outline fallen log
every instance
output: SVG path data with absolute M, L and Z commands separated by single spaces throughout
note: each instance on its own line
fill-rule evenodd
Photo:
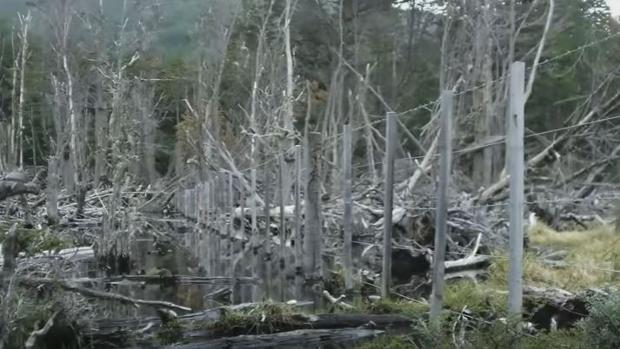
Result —
M 557 288 L 543 288 L 528 286 L 524 286 L 524 292 L 525 308 L 529 308 L 530 320 L 536 328 L 549 330 L 564 329 L 574 327 L 577 322 L 589 315 L 588 304 L 584 295 L 577 295 L 567 291 Z
M 149 325 L 149 330 L 155 330 L 159 328 L 162 320 L 158 317 L 146 317 L 144 318 L 137 318 L 118 320 L 105 319 L 97 320 L 92 323 L 93 327 L 87 332 L 87 337 L 103 337 L 123 331 L 123 332 L 141 330 L 145 333 L 144 326 Z M 267 303 L 243 303 L 235 305 L 218 307 L 198 312 L 181 315 L 176 319 L 183 325 L 193 323 L 202 322 L 206 323 L 219 321 L 226 312 L 235 311 L 240 311 L 254 308 Z M 313 302 L 307 301 L 286 302 L 286 305 L 294 307 L 305 307 L 313 304 Z
M 401 315 L 393 314 L 320 314 L 318 315 L 309 315 L 307 318 L 307 323 L 311 328 L 324 329 L 355 327 L 365 326 L 371 324 L 373 328 L 381 329 L 394 328 L 407 328 L 412 325 L 412 320 Z
M 118 276 L 114 276 L 102 278 L 81 278 L 66 280 L 75 283 L 85 284 L 98 283 L 112 283 L 124 281 L 149 284 L 180 285 L 229 285 L 233 283 L 244 284 L 256 284 L 258 279 L 251 277 L 237 277 L 233 278 L 229 277 L 205 277 L 185 275 L 172 275 L 168 276 L 150 275 L 120 275 Z
M 367 329 L 344 328 L 346 329 L 334 329 L 330 330 L 326 329 L 297 330 L 272 334 L 258 335 L 244 335 L 240 336 L 216 339 L 182 345 L 175 345 L 167 348 L 188 349 L 200 349 L 205 348 L 216 349 L 220 348 L 224 349 L 237 349 L 270 348 L 282 347 L 301 348 L 314 348 L 322 344 L 339 344 L 355 342 L 365 339 L 374 338 L 383 333 L 383 331 Z
M 73 248 L 63 249 L 59 251 L 55 252 L 51 251 L 44 251 L 35 255 L 31 257 L 25 258 L 17 258 L 16 262 L 19 264 L 20 262 L 43 258 L 60 259 L 67 261 L 74 262 L 79 262 L 89 260 L 94 260 L 95 256 L 94 251 L 92 247 L 75 247 Z M 2 267 L 4 263 L 3 255 L 0 253 L 0 267 Z
M 184 311 L 191 311 L 191 308 L 178 305 L 170 302 L 150 300 L 145 300 L 132 298 L 125 296 L 108 292 L 100 291 L 83 287 L 77 285 L 63 280 L 42 278 L 28 278 L 20 277 L 16 279 L 18 283 L 24 286 L 37 287 L 44 285 L 57 286 L 64 290 L 77 293 L 87 297 L 111 300 L 126 304 L 130 304 L 135 306 L 144 305 L 159 308 L 165 308 Z
M 462 259 L 450 261 L 445 261 L 445 267 L 446 273 L 452 272 L 456 272 L 461 270 L 468 269 L 476 268 L 483 264 L 487 263 L 490 259 L 490 257 L 485 255 L 480 255 L 478 256 L 470 256 Z
M 30 182 L 25 182 L 10 180 L 0 179 L 0 201 L 1 201 L 13 196 L 28 194 L 40 194 L 40 187 L 36 183 Z
M 407 329 L 412 325 L 412 321 L 402 315 L 384 314 L 324 314 L 318 315 L 292 314 L 287 316 L 286 323 L 275 322 L 266 327 L 271 332 L 318 330 L 332 331 L 340 329 L 353 328 L 370 328 L 374 330 L 395 329 Z M 229 328 L 224 318 L 232 308 L 245 309 L 258 306 L 252 303 L 236 306 L 216 308 L 193 314 L 189 314 L 176 318 L 182 328 L 210 328 L 206 330 L 183 330 L 183 338 L 187 341 L 199 341 L 201 345 L 215 341 L 219 338 L 230 338 L 230 336 L 265 335 L 273 335 L 257 333 L 257 319 L 248 318 L 245 328 L 242 322 L 236 321 L 238 328 Z M 124 338 L 138 333 L 145 336 L 145 343 L 140 343 L 142 347 L 148 347 L 149 340 L 161 326 L 161 320 L 155 317 L 117 321 L 103 320 L 95 322 L 93 328 L 84 335 L 92 342 L 116 340 L 121 343 Z M 218 329 L 217 321 L 224 320 L 222 329 Z M 260 321 L 268 323 L 271 319 L 263 316 Z M 252 316 L 261 316 L 259 313 Z

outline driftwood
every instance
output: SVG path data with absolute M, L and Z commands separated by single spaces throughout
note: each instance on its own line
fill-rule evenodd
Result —
M 376 337 L 383 333 L 383 331 L 368 329 L 361 329 L 349 328 L 347 329 L 336 329 L 330 330 L 326 329 L 298 330 L 273 334 L 257 335 L 247 335 L 217 339 L 188 344 L 171 346 L 170 348 L 187 349 L 199 349 L 206 348 L 215 349 L 219 348 L 234 349 L 272 348 L 279 347 L 314 348 L 325 343 L 334 344 L 349 343 Z
M 446 274 L 453 273 L 482 266 L 484 264 L 488 263 L 490 258 L 489 256 L 484 255 L 476 256 L 480 246 L 482 234 L 478 234 L 474 247 L 471 253 L 466 257 L 461 259 L 449 261 L 444 262 Z
M 329 291 L 325 290 L 322 293 L 325 298 L 333 305 L 337 305 L 344 309 L 354 309 L 354 307 L 353 306 L 349 304 L 344 302 L 343 299 L 347 296 L 343 295 L 342 295 L 337 298 L 336 298 L 329 293 Z
M 42 285 L 58 286 L 64 290 L 77 293 L 87 297 L 117 301 L 126 304 L 131 304 L 135 306 L 144 305 L 159 308 L 161 307 L 171 309 L 185 311 L 191 311 L 191 308 L 178 305 L 170 302 L 149 300 L 136 299 L 117 294 L 95 290 L 79 286 L 75 284 L 62 280 L 42 278 L 27 278 L 21 277 L 16 279 L 21 285 L 33 287 L 38 287 Z

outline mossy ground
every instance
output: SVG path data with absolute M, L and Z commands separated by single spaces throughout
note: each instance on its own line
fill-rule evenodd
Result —
M 304 320 L 298 316 L 300 313 L 289 306 L 278 304 L 271 304 L 267 303 L 245 311 L 226 311 L 218 321 L 206 325 L 206 330 L 210 331 L 214 337 L 259 334 L 268 334 L 285 331 L 293 330 L 299 328 L 303 325 Z
M 179 321 L 175 320 L 171 320 L 166 323 L 162 324 L 157 333 L 157 337 L 160 343 L 166 345 L 176 343 L 182 340 L 183 336 L 183 328 Z
M 433 331 L 422 323 L 417 324 L 409 336 L 385 336 L 358 346 L 365 349 L 414 348 L 516 348 L 531 349 L 554 348 L 587 348 L 588 338 L 597 337 L 581 326 L 572 329 L 549 332 L 540 332 L 534 335 L 515 330 L 516 325 L 501 323 L 497 318 L 506 316 L 508 259 L 505 253 L 494 253 L 486 278 L 477 282 L 466 280 L 447 283 L 444 293 L 445 320 L 443 329 Z M 524 260 L 524 284 L 549 288 L 554 287 L 577 293 L 592 288 L 600 288 L 616 285 L 620 279 L 620 274 L 616 270 L 620 269 L 620 234 L 614 227 L 606 226 L 595 227 L 585 231 L 575 231 L 559 232 L 540 224 L 530 228 L 528 232 L 531 248 L 526 253 Z M 372 307 L 390 312 L 416 316 L 427 312 L 427 307 L 421 303 L 400 301 L 382 301 L 374 305 L 366 305 L 372 311 Z M 464 341 L 457 346 L 454 329 L 448 327 L 456 325 L 453 314 L 466 310 L 478 317 L 491 320 L 471 324 L 465 333 Z M 544 255 L 554 251 L 563 251 L 562 266 L 555 266 L 544 261 Z M 546 253 L 535 253 L 543 249 Z

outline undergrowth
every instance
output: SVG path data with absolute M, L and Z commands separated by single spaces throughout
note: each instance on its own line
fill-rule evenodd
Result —
M 53 233 L 46 229 L 45 230 L 18 226 L 16 231 L 18 252 L 22 252 L 27 256 L 32 256 L 45 251 L 49 251 L 54 252 L 62 249 L 71 247 L 72 243 L 58 234 Z M 0 243 L 1 245 L 6 237 L 6 232 L 11 227 L 5 223 L 0 226 Z
M 304 321 L 299 314 L 294 312 L 292 307 L 278 304 L 271 304 L 267 303 L 245 311 L 225 311 L 220 319 L 217 321 L 206 325 L 206 329 L 211 332 L 214 336 L 231 336 L 257 334 L 270 334 L 283 331 L 293 330 L 302 327 Z
M 171 320 L 163 323 L 157 333 L 157 337 L 160 343 L 166 345 L 176 343 L 180 341 L 183 337 L 183 328 L 179 321 L 175 319 L 176 320 Z
M 532 331 L 521 327 L 522 322 L 499 320 L 506 318 L 508 259 L 504 254 L 494 254 L 485 278 L 476 282 L 465 280 L 448 283 L 444 291 L 444 320 L 441 328 L 434 328 L 421 316 L 428 311 L 426 307 L 416 302 L 383 301 L 357 308 L 370 312 L 400 313 L 418 316 L 408 336 L 387 335 L 361 345 L 362 349 L 417 348 L 507 348 L 530 349 L 557 348 L 620 348 L 620 293 L 612 291 L 611 295 L 599 296 L 588 299 L 590 316 L 580 322 L 573 328 L 554 331 Z M 530 228 L 528 232 L 532 248 L 524 256 L 524 284 L 548 288 L 555 287 L 577 293 L 594 288 L 607 288 L 618 283 L 618 274 L 614 271 L 620 269 L 620 233 L 613 227 L 602 226 L 585 231 L 558 232 L 540 224 Z M 555 251 L 562 251 L 564 267 L 543 262 L 544 255 Z M 457 314 L 461 312 L 470 316 L 467 320 Z M 544 251 L 538 253 L 533 250 Z

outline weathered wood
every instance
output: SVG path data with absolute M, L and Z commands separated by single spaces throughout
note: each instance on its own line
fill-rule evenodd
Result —
M 188 311 L 192 309 L 169 302 L 137 299 L 113 293 L 100 291 L 79 286 L 73 283 L 57 279 L 41 278 L 35 278 L 31 277 L 25 278 L 20 277 L 15 280 L 22 285 L 32 287 L 38 287 L 42 285 L 56 286 L 66 291 L 75 292 L 87 297 L 111 300 L 136 306 L 143 305 L 159 308 L 161 307 L 175 310 Z
M 302 230 L 301 207 L 301 190 L 302 184 L 301 173 L 302 169 L 301 165 L 303 156 L 301 146 L 298 144 L 295 148 L 295 161 L 296 165 L 295 172 L 295 193 L 294 212 L 295 236 L 294 240 L 295 244 L 295 297 L 299 299 L 303 297 L 302 291 L 303 283 L 303 245 Z
M 352 129 L 350 124 L 344 125 L 343 150 L 343 162 L 344 170 L 343 183 L 342 187 L 344 208 L 343 221 L 344 240 L 343 247 L 343 259 L 345 290 L 350 293 L 353 288 L 353 271 L 352 248 L 352 228 L 353 224 L 352 209 Z
M 386 154 L 384 164 L 385 181 L 384 184 L 384 221 L 383 244 L 382 282 L 381 294 L 384 299 L 389 298 L 390 294 L 391 279 L 392 259 L 392 232 L 393 228 L 392 219 L 393 204 L 394 180 L 394 163 L 397 140 L 396 127 L 396 121 L 397 115 L 393 112 L 388 112 L 386 116 Z
M 286 186 L 285 175 L 286 167 L 283 154 L 280 154 L 278 158 L 278 200 L 280 212 L 279 223 L 280 223 L 279 228 L 279 256 L 278 260 L 279 264 L 280 290 L 280 300 L 285 302 L 287 281 L 286 280 L 286 243 L 287 239 L 286 234 L 286 219 L 284 214 L 285 200 L 285 193 L 289 191 L 284 187 Z
M 224 349 L 243 349 L 284 347 L 307 348 L 313 348 L 325 344 L 335 344 L 359 341 L 366 338 L 373 338 L 383 333 L 383 331 L 366 329 L 354 329 L 318 330 L 314 329 L 312 330 L 298 330 L 273 334 L 257 335 L 248 335 L 210 340 L 197 343 L 171 346 L 170 348 L 187 349 L 200 349 L 205 348 L 216 349 L 220 348 Z
M 257 171 L 255 167 L 250 170 L 251 182 L 250 207 L 251 215 L 251 237 L 250 235 L 251 252 L 252 256 L 250 269 L 251 269 L 252 276 L 257 276 L 262 262 L 259 258 L 258 250 L 259 248 L 259 243 L 257 213 L 258 208 L 256 200 L 258 196 L 257 189 Z M 252 295 L 251 296 L 252 301 L 258 301 L 258 287 L 253 287 L 251 291 Z
M 323 290 L 322 294 L 331 304 L 340 306 L 340 307 L 344 309 L 351 310 L 355 309 L 353 306 L 343 301 L 343 300 L 346 296 L 345 295 L 341 295 L 337 298 L 331 295 L 328 290 Z
M 58 223 L 60 219 L 58 211 L 58 188 L 59 184 L 58 171 L 58 158 L 54 156 L 50 156 L 48 159 L 47 183 L 46 194 L 47 199 L 46 201 L 47 217 L 48 223 L 53 225 Z
M 231 259 L 232 274 L 233 280 L 237 275 L 237 266 L 243 257 L 242 251 L 237 252 L 237 246 L 240 249 L 244 249 L 240 246 L 233 245 Z M 233 304 L 240 303 L 242 300 L 241 289 L 238 284 L 234 283 L 231 288 L 231 303 Z M 244 211 L 245 196 L 244 193 L 244 187 L 240 185 L 239 190 L 239 207 L 243 213 Z M 240 230 L 243 235 L 245 232 L 245 216 L 240 217 Z M 238 175 L 240 181 L 244 180 L 242 175 Z M 243 245 L 243 242 L 240 243 Z
M 572 328 L 581 320 L 585 318 L 589 315 L 589 300 L 593 294 L 597 294 L 601 296 L 609 296 L 605 293 L 594 289 L 579 294 L 575 294 L 558 288 L 541 288 L 525 285 L 523 291 L 525 301 L 524 310 L 528 315 L 529 320 L 538 329 L 550 330 Z
M 262 258 L 264 266 L 263 270 L 265 275 L 262 278 L 262 292 L 265 299 L 271 299 L 272 279 L 273 272 L 272 269 L 272 255 L 271 240 L 272 236 L 271 229 L 271 221 L 269 213 L 271 202 L 271 184 L 270 167 L 266 166 L 263 169 L 264 176 L 263 181 L 264 212 L 265 225 L 262 234 L 263 248 L 261 250 L 263 254 Z
M 447 90 L 442 92 L 441 101 L 441 124 L 439 148 L 440 156 L 440 176 L 437 188 L 438 192 L 436 214 L 434 251 L 430 316 L 432 320 L 437 320 L 440 315 L 442 307 L 444 283 L 446 243 L 448 226 L 447 222 L 448 216 L 448 195 L 450 183 L 451 166 L 452 158 L 452 124 L 453 94 L 451 90 Z
M 25 344 L 25 349 L 30 349 L 35 348 L 38 338 L 47 334 L 50 330 L 54 324 L 56 316 L 60 313 L 57 311 L 48 319 L 43 327 L 37 330 L 32 331 Z
M 102 319 L 96 320 L 91 324 L 91 328 L 87 330 L 86 337 L 105 336 L 118 332 L 126 333 L 141 329 L 148 324 L 152 324 L 149 329 L 151 331 L 157 330 L 161 324 L 161 320 L 159 317 L 149 316 L 150 317 L 119 319 Z M 198 312 L 179 315 L 177 319 L 181 323 L 185 325 L 195 324 L 199 322 L 205 323 L 211 323 L 220 320 L 224 314 L 237 311 L 243 311 L 250 310 L 265 304 L 276 305 L 281 305 L 278 303 L 244 303 L 235 305 L 216 307 Z M 300 308 L 307 307 L 313 304 L 312 302 L 303 301 L 286 305 L 296 308 Z
M 230 171 L 228 174 L 228 200 L 227 204 L 230 211 L 230 215 L 227 228 L 228 242 L 227 250 L 228 260 L 228 270 L 227 274 L 231 277 L 235 277 L 234 254 L 235 250 L 234 227 L 234 210 L 235 212 L 234 199 L 233 182 L 234 178 L 233 175 Z M 234 299 L 234 283 L 231 288 L 231 304 Z
M 471 256 L 461 259 L 450 261 L 446 261 L 444 264 L 444 268 L 446 272 L 456 272 L 460 270 L 466 269 L 475 268 L 490 261 L 490 256 L 484 255 L 480 255 L 478 256 Z
M 40 187 L 36 183 L 30 182 L 21 182 L 10 180 L 0 180 L 0 201 L 4 200 L 10 197 L 19 195 L 28 194 L 38 194 L 40 191 Z
M 321 257 L 323 236 L 322 235 L 321 210 L 320 189 L 321 168 L 320 164 L 321 150 L 321 134 L 317 132 L 311 132 L 308 136 L 308 155 L 306 167 L 306 183 L 304 213 L 305 219 L 304 252 L 304 261 L 305 277 L 313 282 L 322 279 L 323 275 L 322 261 Z
M 63 280 L 67 282 L 84 284 L 105 283 L 112 283 L 124 281 L 139 283 L 153 284 L 174 285 L 229 285 L 233 283 L 238 284 L 255 284 L 258 282 L 258 278 L 248 277 L 238 277 L 234 278 L 218 276 L 207 277 L 184 275 L 161 276 L 157 275 L 122 275 L 120 276 L 116 276 L 101 278 L 80 278 Z
M 90 260 L 94 260 L 95 255 L 92 247 L 77 247 L 73 248 L 64 249 L 59 251 L 43 251 L 31 257 L 25 258 L 17 258 L 15 262 L 19 263 L 24 260 L 31 260 L 40 258 L 63 259 L 74 263 L 84 261 Z M 4 261 L 4 257 L 0 254 L 0 266 L 3 266 Z
M 510 265 L 508 278 L 509 282 L 509 311 L 514 314 L 522 313 L 523 282 L 522 278 L 523 270 L 523 221 L 524 199 L 524 86 L 525 63 L 521 62 L 514 62 L 511 68 L 510 87 L 510 97 L 508 117 L 508 134 L 507 157 L 509 162 L 510 184 L 510 230 L 509 249 Z

